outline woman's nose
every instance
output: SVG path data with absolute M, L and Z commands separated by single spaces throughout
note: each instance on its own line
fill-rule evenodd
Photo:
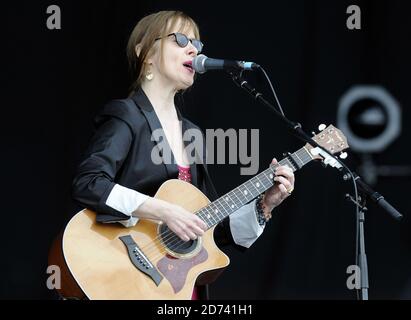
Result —
M 198 51 L 193 45 L 190 41 L 189 44 L 187 46 L 187 54 L 191 56 L 196 56 L 198 55 Z

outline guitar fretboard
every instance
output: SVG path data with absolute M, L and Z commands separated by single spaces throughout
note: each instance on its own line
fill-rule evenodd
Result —
M 210 228 L 216 225 L 243 206 L 256 198 L 274 185 L 275 170 L 277 166 L 271 165 L 269 168 L 247 181 L 238 187 L 229 192 L 200 210 L 196 213 L 208 226 Z M 280 166 L 288 166 L 295 172 L 313 160 L 313 158 L 307 149 L 305 147 L 283 159 L 279 163 Z

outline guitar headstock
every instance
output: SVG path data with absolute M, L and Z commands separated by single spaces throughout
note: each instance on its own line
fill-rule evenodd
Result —
M 342 132 L 338 129 L 331 125 L 327 127 L 321 124 L 320 129 L 321 132 L 313 137 L 313 140 L 319 145 L 333 155 L 340 153 L 348 149 L 349 147 L 347 139 Z M 308 143 L 305 147 L 310 153 L 314 159 L 320 160 L 324 160 L 327 155 L 320 152 L 319 148 L 315 148 Z M 343 153 L 339 156 L 343 159 L 347 158 L 347 153 Z

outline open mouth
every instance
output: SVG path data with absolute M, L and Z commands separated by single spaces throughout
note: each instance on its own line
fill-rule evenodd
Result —
M 183 66 L 188 70 L 193 73 L 194 71 L 194 70 L 192 66 L 192 62 L 190 61 L 186 61 L 188 62 L 183 63 Z

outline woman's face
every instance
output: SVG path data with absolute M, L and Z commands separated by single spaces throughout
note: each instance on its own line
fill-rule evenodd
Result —
M 155 54 L 149 59 L 151 64 L 151 71 L 156 79 L 164 86 L 171 86 L 176 90 L 184 90 L 193 85 L 195 72 L 191 67 L 192 61 L 195 56 L 199 53 L 190 40 L 185 48 L 178 45 L 175 35 L 171 35 L 163 39 L 163 64 L 161 60 L 160 41 L 156 42 L 155 47 Z M 194 32 L 191 30 L 184 32 L 179 31 L 185 35 L 190 39 L 194 39 Z M 170 33 L 179 33 L 178 27 L 174 29 Z

